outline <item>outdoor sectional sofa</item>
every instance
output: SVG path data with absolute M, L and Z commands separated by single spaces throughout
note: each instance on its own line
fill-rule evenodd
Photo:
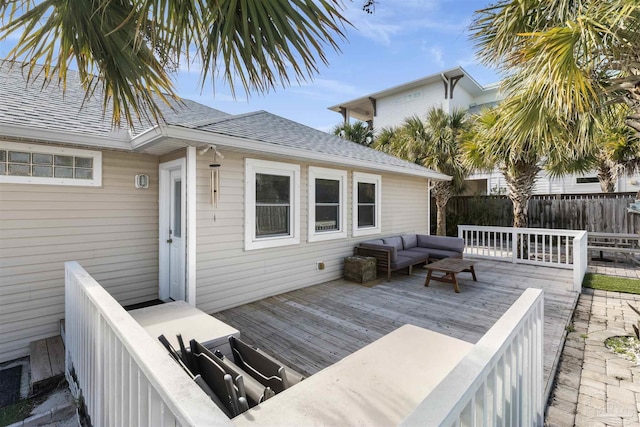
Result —
M 375 257 L 377 261 L 377 270 L 386 272 L 388 281 L 392 272 L 407 267 L 411 275 L 413 265 L 429 262 L 427 260 L 450 258 L 463 258 L 464 244 L 463 239 L 455 237 L 436 236 L 416 234 L 405 234 L 405 235 L 389 237 L 361 242 L 354 250 L 355 255 Z

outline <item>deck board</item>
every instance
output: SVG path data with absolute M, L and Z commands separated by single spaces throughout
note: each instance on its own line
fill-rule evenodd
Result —
M 578 295 L 572 291 L 572 270 L 526 265 L 515 265 L 507 262 L 478 260 L 475 267 L 479 282 L 472 281 L 470 273 L 458 275 L 461 293 L 456 295 L 451 284 L 435 282 L 427 288 L 423 286 L 427 271 L 416 267 L 412 276 L 395 272 L 390 282 L 380 281 L 378 285 L 370 287 L 342 280 L 338 280 L 278 295 L 213 314 L 214 316 L 240 330 L 242 338 L 279 358 L 286 364 L 306 375 L 311 375 L 336 362 L 405 324 L 412 324 L 475 344 L 528 287 L 545 289 L 544 362 L 545 383 L 550 382 L 550 373 L 556 363 L 566 326 L 570 319 Z

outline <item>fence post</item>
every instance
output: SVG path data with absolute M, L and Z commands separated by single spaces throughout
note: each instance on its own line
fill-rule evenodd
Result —
M 517 248 L 518 243 L 517 230 L 515 227 L 512 232 L 512 263 L 516 264 L 517 262 L 518 246 Z

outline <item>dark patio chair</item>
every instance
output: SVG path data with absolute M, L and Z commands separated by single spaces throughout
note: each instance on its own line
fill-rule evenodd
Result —
M 248 410 L 249 406 L 241 379 L 235 385 L 231 374 L 227 373 L 221 366 L 206 354 L 192 351 L 193 360 L 197 366 L 198 373 L 219 399 L 222 405 L 221 409 L 225 412 L 228 417 L 232 418 Z
M 215 354 L 195 340 L 190 340 L 191 354 L 205 354 L 222 368 L 227 374 L 231 375 L 234 383 L 241 393 L 247 398 L 249 406 L 252 407 L 262 402 L 276 394 L 267 386 L 265 386 L 255 379 L 248 373 L 221 354 Z
M 244 370 L 249 373 L 265 387 L 270 387 L 276 394 L 302 381 L 305 377 L 264 352 L 247 344 L 234 336 L 230 336 L 229 341 L 234 359 L 235 363 Z

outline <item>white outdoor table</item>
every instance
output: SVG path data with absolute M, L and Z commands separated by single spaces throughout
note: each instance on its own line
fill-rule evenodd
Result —
M 129 311 L 130 315 L 155 339 L 160 335 L 164 335 L 175 349 L 179 351 L 179 347 L 176 335 L 181 334 L 187 348 L 191 339 L 195 339 L 203 345 L 212 351 L 219 350 L 227 357 L 231 357 L 231 350 L 227 339 L 231 335 L 240 338 L 240 332 L 236 329 L 207 314 L 183 301 L 171 302 Z

